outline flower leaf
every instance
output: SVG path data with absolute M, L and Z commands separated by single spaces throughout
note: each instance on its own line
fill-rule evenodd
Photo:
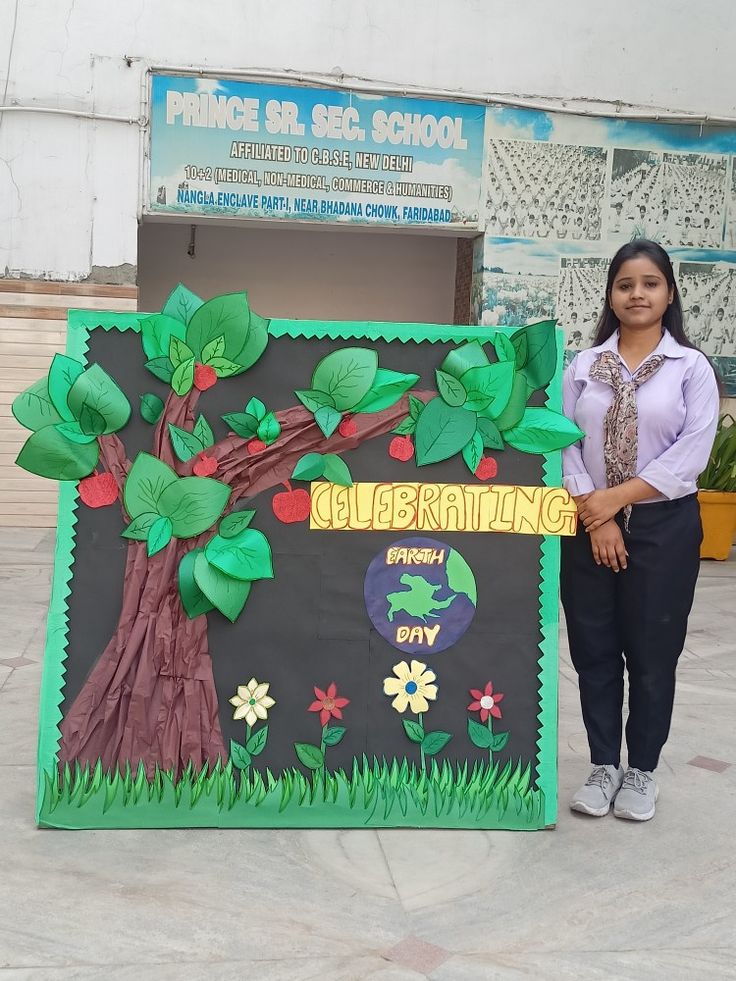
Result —
M 266 724 L 250 736 L 245 745 L 248 752 L 253 756 L 261 755 L 266 745 L 268 734 L 268 724 Z
M 422 743 L 425 737 L 425 730 L 421 724 L 412 720 L 406 719 L 403 722 L 403 726 L 407 736 L 411 741 L 419 744 Z
M 240 770 L 246 770 L 250 765 L 252 760 L 251 755 L 245 747 L 231 739 L 230 744 L 230 758 L 234 767 Z
M 452 738 L 452 734 L 444 731 L 434 731 L 426 734 L 421 744 L 422 749 L 426 755 L 434 755 L 442 750 Z
M 310 770 L 317 770 L 322 768 L 325 759 L 323 751 L 317 746 L 307 743 L 295 743 L 294 747 L 300 762 Z
M 345 727 L 337 726 L 330 726 L 324 732 L 323 739 L 325 746 L 333 746 L 339 744 L 345 735 L 346 729 Z
M 487 749 L 491 748 L 492 740 L 493 736 L 488 727 L 469 717 L 467 721 L 468 735 L 472 743 L 477 747 L 483 749 Z

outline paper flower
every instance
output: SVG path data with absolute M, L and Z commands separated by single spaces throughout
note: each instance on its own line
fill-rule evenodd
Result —
M 485 723 L 490 715 L 495 718 L 502 719 L 502 714 L 497 704 L 504 698 L 504 694 L 500 693 L 494 694 L 492 682 L 488 681 L 483 692 L 478 689 L 469 689 L 470 693 L 474 700 L 467 707 L 469 711 L 480 711 L 480 721 Z
M 427 668 L 426 664 L 416 660 L 412 660 L 411 667 L 404 661 L 393 666 L 392 670 L 397 678 L 385 678 L 383 688 L 385 694 L 395 696 L 391 705 L 399 712 L 403 713 L 409 707 L 412 712 L 419 714 L 427 711 L 429 707 L 428 700 L 436 700 L 438 690 L 437 685 L 432 683 L 437 679 L 435 673 Z
M 232 717 L 236 720 L 244 719 L 247 725 L 252 726 L 259 720 L 267 719 L 267 711 L 275 704 L 275 700 L 267 694 L 270 686 L 268 683 L 258 683 L 255 678 L 251 678 L 247 685 L 239 686 L 236 695 L 229 699 L 229 703 L 236 707 Z
M 314 690 L 317 700 L 313 701 L 307 711 L 314 712 L 320 712 L 320 722 L 323 727 L 328 723 L 331 716 L 339 719 L 343 718 L 341 709 L 348 705 L 350 700 L 343 697 L 338 697 L 336 684 L 332 681 L 327 688 L 326 692 L 314 685 Z

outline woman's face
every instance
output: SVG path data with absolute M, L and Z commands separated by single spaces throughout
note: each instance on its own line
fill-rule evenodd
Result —
M 614 313 L 622 326 L 634 329 L 644 329 L 661 323 L 664 314 L 673 297 L 673 292 L 669 289 L 665 277 L 654 262 L 646 256 L 639 256 L 623 263 L 614 281 L 609 298 L 609 302 Z

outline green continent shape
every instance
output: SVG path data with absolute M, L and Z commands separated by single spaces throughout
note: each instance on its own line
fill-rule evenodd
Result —
M 424 577 L 405 573 L 400 578 L 400 583 L 409 589 L 389 593 L 386 597 L 389 605 L 388 616 L 389 622 L 393 622 L 396 612 L 405 611 L 410 616 L 425 621 L 429 617 L 436 618 L 440 615 L 435 611 L 447 609 L 456 598 L 455 594 L 442 601 L 435 599 L 434 595 L 443 585 L 429 582 Z

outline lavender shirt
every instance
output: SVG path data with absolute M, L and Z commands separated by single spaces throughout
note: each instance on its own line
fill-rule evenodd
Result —
M 641 385 L 636 394 L 638 411 L 638 452 L 637 475 L 658 490 L 659 494 L 641 503 L 680 498 L 697 491 L 697 479 L 707 464 L 716 431 L 719 411 L 719 395 L 713 370 L 703 353 L 680 346 L 666 330 L 654 354 L 665 354 L 667 360 L 655 375 Z M 583 440 L 563 450 L 564 486 L 575 496 L 607 487 L 603 450 L 603 424 L 605 415 L 613 400 L 613 388 L 589 377 L 590 368 L 600 352 L 609 350 L 618 355 L 619 336 L 617 332 L 602 345 L 580 352 L 565 370 L 563 389 L 564 414 L 574 421 L 586 435 Z M 624 380 L 631 381 L 632 374 L 621 358 Z

